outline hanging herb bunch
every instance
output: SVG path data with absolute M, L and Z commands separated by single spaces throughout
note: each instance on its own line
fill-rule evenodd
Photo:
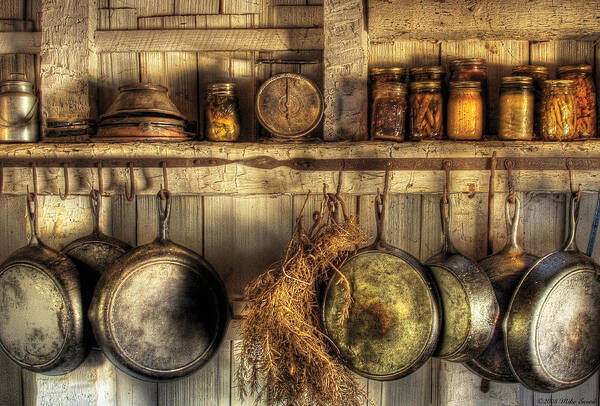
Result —
M 283 258 L 258 277 L 245 289 L 244 298 L 248 303 L 246 316 L 241 325 L 241 346 L 239 367 L 236 375 L 242 399 L 250 394 L 256 397 L 257 401 L 266 400 L 270 405 L 301 406 L 336 406 L 341 405 L 354 406 L 363 405 L 367 397 L 352 372 L 347 369 L 336 354 L 335 349 L 322 327 L 320 308 L 321 289 L 334 272 L 339 272 L 339 267 L 356 246 L 366 242 L 366 235 L 358 225 L 355 218 L 348 215 L 344 202 L 340 198 L 338 185 L 338 194 L 325 194 L 320 210 L 313 214 L 314 223 L 308 231 L 301 226 L 302 212 L 296 221 L 294 231 Z M 348 298 L 347 309 L 340 314 L 340 321 L 344 319 L 351 304 L 350 286 L 347 285 Z M 344 220 L 337 220 L 336 214 L 341 211 Z M 344 276 L 340 283 L 349 284 Z M 308 196 L 302 210 L 307 206 Z

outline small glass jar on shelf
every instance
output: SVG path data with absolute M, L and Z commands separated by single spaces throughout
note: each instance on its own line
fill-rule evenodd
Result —
M 480 83 L 481 87 L 481 92 L 483 104 L 483 131 L 486 131 L 487 123 L 486 125 L 487 113 L 486 105 L 488 98 L 487 99 L 488 83 L 488 74 L 487 63 L 484 58 L 461 58 L 459 59 L 454 59 L 449 62 L 449 81 L 476 81 Z
M 477 81 L 455 81 L 450 83 L 450 91 L 447 109 L 447 135 L 449 139 L 456 140 L 478 140 L 482 138 L 483 134 L 483 125 L 484 121 L 481 83 Z
M 238 103 L 235 93 L 236 83 L 216 83 L 208 86 L 207 95 L 207 102 L 205 118 L 206 137 L 212 141 L 237 141 L 240 135 L 240 117 Z
M 596 123 L 597 119 L 596 104 L 596 88 L 593 76 L 593 69 L 591 65 L 574 65 L 570 66 L 561 66 L 558 70 L 558 79 L 574 80 L 575 84 L 576 118 L 576 138 L 584 139 L 596 137 L 597 132 Z
M 411 82 L 430 81 L 444 81 L 444 77 L 445 73 L 443 67 L 438 65 L 432 65 L 430 66 L 423 66 L 410 68 L 410 78 Z
M 406 99 L 406 84 L 399 82 L 376 82 L 372 89 L 371 124 L 370 138 L 373 140 L 386 140 L 403 141 L 405 137 L 407 104 Z
M 575 92 L 576 94 L 575 82 L 571 80 L 546 80 L 544 84 L 542 105 L 542 114 L 541 129 L 542 139 L 549 141 L 569 141 L 577 138 L 576 125 L 576 109 Z
M 549 72 L 547 66 L 537 65 L 521 65 L 513 67 L 512 75 L 519 76 L 527 76 L 533 78 L 534 92 L 534 132 L 536 138 L 541 138 L 542 104 L 544 81 L 549 79 Z
M 440 81 L 420 81 L 410 83 L 410 115 L 409 138 L 416 141 L 421 140 L 443 139 L 443 130 L 444 126 L 442 85 Z
M 503 140 L 532 140 L 534 136 L 534 99 L 533 78 L 526 76 L 509 76 L 502 78 L 500 91 L 499 114 L 499 124 L 498 137 Z

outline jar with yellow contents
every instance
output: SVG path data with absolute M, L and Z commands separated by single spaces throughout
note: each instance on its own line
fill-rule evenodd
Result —
M 575 82 L 571 80 L 548 80 L 544 82 L 542 106 L 543 111 L 541 125 L 542 139 L 549 141 L 569 141 L 577 138 L 576 124 Z
M 549 79 L 549 71 L 546 66 L 538 65 L 520 65 L 513 67 L 511 74 L 515 76 L 527 76 L 533 78 L 534 92 L 534 132 L 536 138 L 541 138 L 542 105 L 543 91 L 543 85 L 544 81 Z
M 235 83 L 216 83 L 208 86 L 207 94 L 206 119 L 206 137 L 212 141 L 236 141 L 240 135 L 240 118 L 238 103 L 235 93 Z
M 499 115 L 499 128 L 498 135 L 500 139 L 507 140 L 532 140 L 534 136 L 534 99 L 533 78 L 526 76 L 510 76 L 502 78 L 500 92 Z
M 481 83 L 477 81 L 456 81 L 450 83 L 449 88 L 450 92 L 447 109 L 447 135 L 449 139 L 456 140 L 478 140 L 482 138 L 483 134 L 483 127 L 484 119 Z

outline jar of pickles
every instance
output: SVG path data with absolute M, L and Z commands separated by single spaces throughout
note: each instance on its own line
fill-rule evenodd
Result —
M 212 141 L 234 141 L 238 139 L 240 134 L 240 124 L 238 102 L 235 93 L 235 83 L 216 83 L 208 86 L 207 94 L 206 119 L 206 137 Z
M 594 80 L 592 76 L 593 68 L 589 65 L 576 65 L 572 66 L 561 66 L 558 70 L 558 78 L 563 79 L 573 80 L 575 84 L 576 118 L 576 138 L 591 138 L 596 136 L 596 89 Z
M 447 112 L 447 132 L 448 138 L 455 140 L 477 140 L 482 138 L 483 134 L 483 124 L 484 120 L 483 111 L 483 104 L 481 83 L 477 81 L 455 81 L 450 83 L 449 87 L 450 91 Z
M 412 82 L 429 81 L 444 81 L 444 71 L 442 66 L 437 66 L 427 66 L 415 67 L 410 69 L 410 77 Z
M 388 140 L 403 141 L 405 137 L 405 127 L 407 106 L 406 97 L 406 84 L 399 82 L 376 82 L 372 89 L 371 124 L 371 139 L 376 140 Z
M 483 105 L 483 131 L 486 131 L 486 122 L 487 84 L 487 64 L 485 59 L 481 58 L 462 58 L 449 61 L 449 69 L 450 73 L 449 78 L 450 82 L 455 81 L 476 81 L 480 82 Z
M 500 139 L 507 140 L 532 140 L 534 136 L 533 123 L 534 125 L 534 101 L 533 78 L 526 76 L 510 76 L 502 78 L 500 92 L 499 115 L 499 130 L 498 135 Z
M 369 70 L 369 77 L 372 84 L 374 84 L 377 82 L 406 82 L 406 69 L 401 67 L 374 67 Z
M 576 128 L 576 121 L 575 82 L 571 80 L 546 80 L 544 84 L 542 106 L 543 111 L 541 125 L 542 139 L 550 141 L 566 141 L 575 139 L 577 137 Z
M 443 99 L 440 81 L 418 81 L 410 84 L 410 140 L 439 139 L 443 139 Z
M 541 138 L 542 105 L 543 85 L 544 81 L 549 79 L 549 72 L 547 66 L 537 65 L 523 65 L 519 66 L 515 66 L 512 71 L 512 75 L 519 76 L 528 76 L 533 79 L 534 89 L 534 133 L 537 138 Z

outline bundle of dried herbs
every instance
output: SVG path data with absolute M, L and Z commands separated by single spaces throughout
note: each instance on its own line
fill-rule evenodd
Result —
M 296 222 L 296 226 L 283 258 L 245 288 L 244 299 L 249 303 L 246 316 L 241 325 L 241 346 L 239 367 L 236 374 L 242 398 L 250 394 L 273 405 L 306 406 L 310 405 L 329 406 L 351 406 L 364 404 L 366 395 L 353 375 L 336 355 L 334 347 L 323 331 L 320 313 L 320 302 L 321 290 L 333 272 L 339 272 L 338 268 L 356 246 L 365 242 L 366 236 L 353 217 L 349 217 L 338 194 L 325 194 L 321 209 L 313 215 L 314 223 L 310 230 L 304 230 L 301 225 L 301 214 Z M 344 219 L 338 222 L 333 214 L 337 206 L 344 214 Z M 350 289 L 348 285 L 348 308 L 350 305 Z

